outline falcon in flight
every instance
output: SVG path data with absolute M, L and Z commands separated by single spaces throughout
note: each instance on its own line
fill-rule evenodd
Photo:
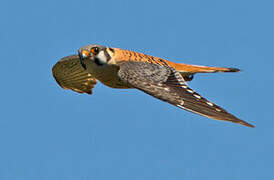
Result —
M 92 94 L 92 90 L 97 82 L 98 80 L 105 85 L 114 88 L 119 88 L 123 89 L 132 88 L 138 89 L 154 97 L 178 107 L 186 110 L 212 119 L 219 120 L 229 121 L 251 127 L 255 127 L 254 126 L 244 121 L 239 119 L 222 108 L 206 99 L 187 86 L 186 81 L 191 81 L 195 73 L 235 72 L 239 72 L 239 69 L 233 68 L 210 67 L 184 64 L 180 63 L 176 63 L 160 58 L 132 51 L 92 44 L 80 48 L 77 55 L 68 56 L 63 58 L 53 66 L 52 71 L 54 78 L 61 87 L 65 89 L 70 89 L 79 93 L 83 93 Z

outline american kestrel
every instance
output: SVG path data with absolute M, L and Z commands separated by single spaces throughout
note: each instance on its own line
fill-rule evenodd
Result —
M 92 90 L 97 82 L 98 80 L 105 85 L 114 88 L 133 88 L 138 89 L 154 97 L 185 110 L 210 118 L 217 120 L 229 121 L 251 127 L 255 127 L 254 126 L 244 121 L 239 119 L 222 108 L 204 98 L 187 86 L 186 81 L 191 81 L 195 73 L 235 72 L 240 70 L 236 68 L 232 68 L 210 67 L 184 64 L 180 63 L 176 63 L 160 58 L 132 51 L 92 44 L 80 48 L 77 55 L 68 56 L 63 58 L 53 66 L 52 71 L 54 78 L 61 87 L 65 89 L 70 89 L 79 93 L 83 93 L 92 94 Z

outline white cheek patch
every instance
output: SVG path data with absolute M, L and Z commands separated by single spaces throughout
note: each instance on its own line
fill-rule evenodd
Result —
M 96 57 L 98 58 L 101 63 L 107 63 L 107 59 L 105 55 L 104 51 L 100 51 Z

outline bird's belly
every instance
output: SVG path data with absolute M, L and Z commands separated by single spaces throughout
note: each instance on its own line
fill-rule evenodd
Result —
M 88 71 L 97 79 L 103 84 L 112 88 L 131 88 L 129 85 L 121 80 L 118 75 L 119 68 L 117 66 L 111 65 L 105 65 L 99 66 L 95 64 L 92 64 L 89 68 L 88 66 Z

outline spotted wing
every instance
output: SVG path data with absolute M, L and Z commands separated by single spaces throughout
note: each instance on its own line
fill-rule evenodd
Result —
M 83 93 L 92 94 L 92 90 L 97 82 L 96 79 L 81 66 L 79 56 L 77 55 L 71 55 L 73 56 L 68 56 L 63 58 L 53 66 L 52 71 L 52 73 L 55 79 L 60 86 L 65 89 L 70 89 L 79 93 Z
M 222 108 L 207 100 L 198 94 L 188 87 L 180 73 L 168 66 L 163 66 L 156 64 L 152 64 L 144 62 L 124 62 L 120 64 L 120 69 L 118 73 L 119 77 L 124 81 L 130 85 L 142 91 L 159 99 L 167 102 L 178 107 L 186 110 L 212 119 L 230 121 L 251 127 L 255 127 L 254 126 L 243 121 L 234 116 L 226 111 Z

